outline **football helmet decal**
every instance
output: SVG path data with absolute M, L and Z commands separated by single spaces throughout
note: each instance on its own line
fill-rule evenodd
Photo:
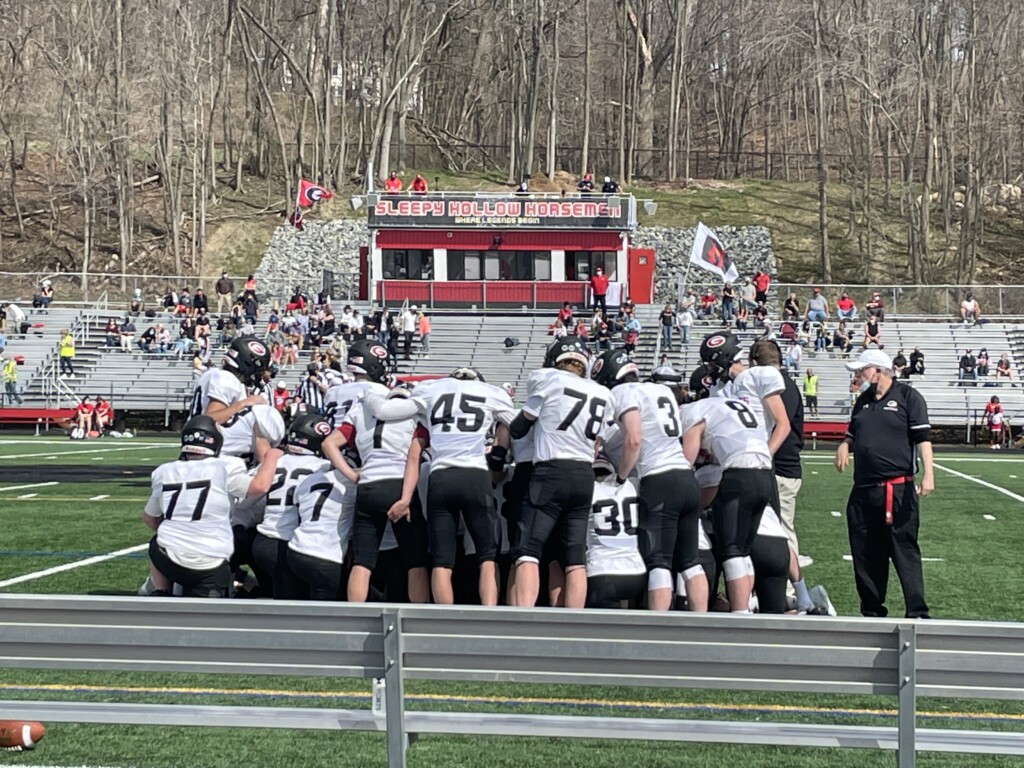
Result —
M 293 420 L 288 430 L 285 441 L 288 452 L 293 454 L 323 456 L 322 449 L 322 441 L 333 432 L 330 422 L 318 414 L 311 414 L 307 413 L 299 416 Z
M 358 375 L 365 375 L 372 381 L 376 383 L 385 383 L 387 379 L 387 369 L 384 362 L 388 356 L 387 349 L 376 341 L 361 340 L 353 343 L 348 349 L 347 365 L 349 372 Z
M 255 387 L 261 382 L 264 372 L 270 369 L 270 352 L 264 343 L 256 337 L 250 335 L 238 337 L 232 341 L 225 355 L 226 367 L 234 373 L 247 387 Z
M 591 377 L 600 384 L 610 388 L 621 382 L 624 377 L 630 373 L 639 374 L 639 369 L 623 347 L 606 351 L 594 361 L 591 371 Z
M 181 437 L 181 454 L 208 457 L 218 457 L 223 444 L 223 436 L 217 423 L 207 415 L 198 415 L 191 418 L 183 427 Z

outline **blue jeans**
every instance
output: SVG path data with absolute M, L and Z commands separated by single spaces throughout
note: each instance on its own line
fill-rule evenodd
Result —
M 839 320 L 856 320 L 856 309 L 854 308 L 847 311 L 837 309 L 837 316 Z
M 733 313 L 733 298 L 723 298 L 721 309 L 721 319 L 724 321 L 728 321 L 732 319 Z
M 679 326 L 679 329 L 681 336 L 682 343 L 688 343 L 688 338 L 689 326 Z
M 662 346 L 666 348 L 671 348 L 672 344 L 672 325 L 662 325 L 661 329 L 662 331 Z
M 827 320 L 827 316 L 825 312 L 821 310 L 808 310 L 807 319 L 812 322 L 816 322 L 825 323 Z

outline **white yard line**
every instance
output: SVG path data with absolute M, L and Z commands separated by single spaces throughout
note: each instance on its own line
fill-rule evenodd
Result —
M 17 497 L 19 500 L 30 499 L 37 497 L 40 494 L 36 493 L 27 493 L 29 494 L 24 494 Z
M 112 552 L 105 555 L 100 555 L 42 570 L 0 581 L 0 588 L 3 588 L 61 573 L 83 567 L 111 560 L 126 555 L 144 551 L 149 547 L 147 543 Z
M 174 444 L 150 444 L 146 445 L 136 444 L 129 446 L 112 448 L 106 448 L 83 450 L 70 450 L 59 453 L 61 457 L 68 456 L 89 454 L 118 452 L 140 450 L 150 450 L 154 448 L 165 448 L 172 447 Z M 15 459 L 38 458 L 45 458 L 50 453 L 34 453 L 30 454 L 6 455 L 0 454 L 0 461 Z
M 101 494 L 93 497 L 90 497 L 89 501 L 98 501 L 103 500 L 109 498 L 109 495 L 105 494 Z
M 0 487 L 0 493 L 11 491 L 58 485 L 59 481 L 50 481 L 46 482 L 29 484 L 4 487 Z
M 1019 495 L 1002 487 L 944 466 L 938 463 L 934 463 L 934 468 L 938 469 L 958 477 L 978 484 L 998 492 L 1024 504 L 1024 496 Z

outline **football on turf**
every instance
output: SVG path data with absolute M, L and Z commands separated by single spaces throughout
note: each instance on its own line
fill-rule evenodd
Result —
M 17 751 L 33 749 L 45 735 L 45 727 L 40 722 L 8 721 L 0 721 L 0 750 L 6 750 Z

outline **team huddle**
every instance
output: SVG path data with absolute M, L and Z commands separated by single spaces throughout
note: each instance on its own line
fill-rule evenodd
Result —
M 290 599 L 498 604 L 706 611 L 817 612 L 782 524 L 773 456 L 790 435 L 778 346 L 766 340 L 742 351 L 736 336 L 726 332 L 710 334 L 701 345 L 702 364 L 689 379 L 689 395 L 676 375 L 641 381 L 639 369 L 624 349 L 609 349 L 594 360 L 584 342 L 562 337 L 547 350 L 543 368 L 531 372 L 523 405 L 516 408 L 512 388 L 493 386 L 475 368 L 458 368 L 450 376 L 409 385 L 392 383 L 385 364 L 387 349 L 373 341 L 359 341 L 349 347 L 346 373 L 326 393 L 323 413 L 300 413 L 287 425 L 259 394 L 271 365 L 266 346 L 253 336 L 234 339 L 221 368 L 208 371 L 197 382 L 190 418 L 183 429 L 180 458 L 156 468 L 143 519 L 154 531 L 145 594 Z M 718 578 L 724 578 L 725 596 L 718 597 Z

